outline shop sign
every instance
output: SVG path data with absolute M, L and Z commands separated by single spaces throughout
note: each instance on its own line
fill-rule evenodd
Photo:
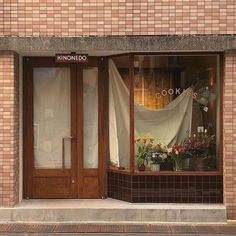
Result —
M 163 97 L 171 95 L 180 95 L 183 91 L 184 93 L 185 89 L 177 88 L 173 89 L 172 88 L 168 89 L 163 89 L 159 92 L 156 92 L 155 94 L 156 98 Z M 195 92 L 192 92 L 194 93 L 192 94 L 194 99 L 198 97 L 196 96 L 199 95 Z M 191 95 L 190 93 L 189 95 Z
M 81 63 L 88 62 L 88 54 L 56 54 L 56 62 L 66 62 L 66 63 L 70 62 Z

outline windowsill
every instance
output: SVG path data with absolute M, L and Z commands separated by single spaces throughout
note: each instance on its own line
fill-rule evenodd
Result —
M 219 171 L 205 171 L 201 172 L 197 171 L 141 171 L 135 170 L 134 173 L 134 175 L 221 175 L 223 174 Z
M 130 169 L 121 169 L 117 167 L 111 166 L 108 168 L 108 171 L 113 172 L 127 174 L 131 174 Z
M 201 172 L 197 171 L 151 171 L 145 170 L 147 171 L 141 171 L 135 170 L 133 174 L 134 175 L 145 175 L 149 176 L 164 175 L 174 175 L 172 176 L 181 175 L 185 176 L 188 175 L 206 176 L 217 175 L 222 175 L 224 174 L 220 171 L 214 170 L 216 171 L 205 171 Z M 130 169 L 120 169 L 117 167 L 109 167 L 108 171 L 111 172 L 121 173 L 125 174 L 129 174 L 131 175 Z

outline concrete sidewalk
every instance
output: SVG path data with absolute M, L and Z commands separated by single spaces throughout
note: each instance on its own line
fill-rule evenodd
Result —
M 153 233 L 55 233 L 57 234 L 53 233 L 0 233 L 0 236 L 55 236 L 53 235 L 58 236 L 173 236 L 173 234 Z M 185 234 L 174 234 L 176 236 L 218 236 L 235 236 L 236 234 L 197 234 L 187 233 Z
M 209 235 L 236 235 L 236 224 L 190 224 L 186 225 L 174 224 L 0 224 L 0 235 L 8 235 L 7 233 L 11 233 L 9 235 L 27 235 L 26 232 L 29 235 L 57 235 L 57 234 L 61 236 L 66 235 L 95 235 L 92 233 L 100 233 L 98 235 L 138 235 L 136 234 L 144 235 L 148 233 L 148 235 Z

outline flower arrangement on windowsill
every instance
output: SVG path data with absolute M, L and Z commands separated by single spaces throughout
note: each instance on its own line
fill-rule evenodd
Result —
M 207 158 L 211 158 L 214 156 L 211 153 L 211 147 L 214 145 L 215 141 L 215 136 L 213 135 L 208 135 L 206 131 L 205 132 L 199 133 L 194 134 L 183 142 L 183 146 L 185 154 L 194 159 L 195 165 L 195 170 L 198 171 L 204 171 L 205 167 L 204 164 L 204 160 L 209 159 Z
M 135 144 L 137 145 L 136 159 L 136 163 L 139 171 L 144 171 L 149 164 L 151 171 L 160 171 L 160 165 L 170 160 L 174 163 L 174 171 L 181 171 L 183 161 L 187 159 L 191 159 L 194 161 L 195 171 L 205 171 L 204 160 L 215 156 L 211 154 L 211 149 L 214 144 L 215 136 L 213 135 L 208 135 L 206 131 L 201 133 L 193 134 L 192 136 L 184 140 L 182 144 L 173 146 L 168 148 L 164 145 L 159 142 L 155 144 L 155 138 L 148 136 L 137 137 L 135 140 Z
M 168 154 L 175 163 L 175 171 L 181 171 L 182 169 L 182 162 L 185 157 L 186 159 L 185 151 L 184 147 L 181 145 L 176 145 L 168 149 Z
M 150 136 L 140 136 L 135 139 L 135 143 L 137 147 L 137 151 L 136 156 L 135 154 L 137 166 L 139 171 L 145 171 L 146 166 L 148 163 L 148 156 L 150 155 L 152 147 L 153 147 L 154 138 Z
M 167 146 L 160 143 L 159 143 L 152 145 L 151 151 L 149 155 L 149 159 L 151 162 L 150 167 L 152 172 L 153 171 L 160 171 L 160 164 L 164 162 L 167 158 L 168 157 L 167 150 Z

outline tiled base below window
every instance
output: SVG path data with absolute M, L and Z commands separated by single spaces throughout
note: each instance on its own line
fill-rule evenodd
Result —
M 223 176 L 193 176 L 195 175 L 187 176 L 176 176 L 172 175 L 168 176 L 134 176 L 120 173 L 108 172 L 108 197 L 135 203 L 223 203 Z

